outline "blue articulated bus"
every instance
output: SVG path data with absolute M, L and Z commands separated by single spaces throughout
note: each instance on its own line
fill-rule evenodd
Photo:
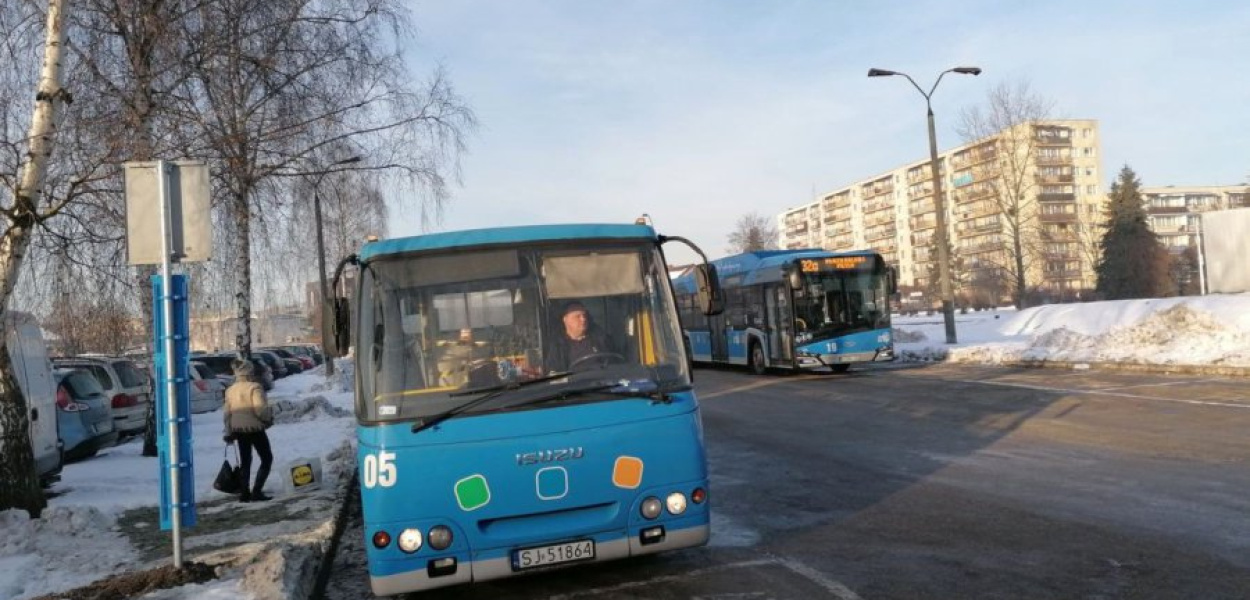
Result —
M 369 575 L 374 594 L 388 595 L 702 545 L 709 539 L 708 483 L 700 417 L 661 245 L 670 240 L 643 223 L 512 227 L 445 233 L 371 242 L 338 266 L 335 285 L 347 265 L 358 265 L 356 300 L 334 299 L 331 350 L 340 354 L 355 346 L 358 461 Z M 716 312 L 716 275 L 702 264 L 706 312 Z
M 827 368 L 839 373 L 848 369 L 852 363 L 894 360 L 890 314 L 890 296 L 896 292 L 896 273 L 877 252 L 863 251 L 835 253 L 816 249 L 748 252 L 713 261 L 724 298 L 724 313 L 708 317 L 695 310 L 698 278 L 691 272 L 674 280 L 688 348 L 695 361 L 749 366 L 758 375 L 770 368 L 800 370 Z

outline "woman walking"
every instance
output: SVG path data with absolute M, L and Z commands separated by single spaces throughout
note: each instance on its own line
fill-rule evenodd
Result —
M 273 459 L 269 439 L 265 431 L 273 424 L 272 414 L 261 384 L 257 380 L 253 361 L 236 359 L 232 365 L 236 381 L 226 390 L 223 411 L 225 430 L 224 440 L 228 443 L 237 442 L 239 446 L 241 469 L 241 502 L 264 501 L 271 499 L 263 494 L 263 487 L 271 469 Z M 248 481 L 250 476 L 253 448 L 261 460 L 257 471 L 254 485 L 249 488 Z

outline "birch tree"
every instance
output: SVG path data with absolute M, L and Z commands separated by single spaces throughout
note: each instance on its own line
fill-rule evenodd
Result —
M 436 206 L 446 199 L 447 179 L 455 174 L 465 134 L 476 122 L 441 71 L 419 87 L 409 86 L 410 75 L 397 49 L 384 46 L 383 39 L 403 39 L 409 34 L 406 14 L 390 0 L 308 2 L 304 0 L 217 0 L 200 8 L 195 19 L 186 19 L 186 38 L 197 44 L 195 77 L 179 96 L 184 116 L 204 133 L 204 154 L 218 162 L 218 180 L 224 195 L 220 204 L 232 226 L 233 275 L 237 316 L 236 349 L 242 355 L 251 354 L 253 223 L 258 217 L 275 210 L 264 187 L 284 178 L 302 178 L 341 157 L 325 156 L 330 150 L 346 146 L 360 150 L 367 168 L 393 170 L 407 177 L 413 189 L 423 193 L 421 206 Z
M 57 109 L 71 98 L 68 91 L 62 88 L 60 71 L 64 41 L 64 12 L 66 0 L 48 0 L 43 48 L 44 55 L 35 97 L 35 104 L 27 138 L 7 144 L 10 150 L 22 149 L 23 159 L 15 177 L 3 176 L 3 191 L 8 197 L 0 207 L 4 229 L 0 237 L 0 322 L 6 322 L 9 302 L 13 294 L 32 235 L 39 223 L 52 217 L 64 207 L 63 203 L 44 203 L 45 179 L 57 134 Z M 35 468 L 29 433 L 27 405 L 14 374 L 6 336 L 0 336 L 0 429 L 3 433 L 0 445 L 5 460 L 0 461 L 0 509 L 21 508 L 37 519 L 46 504 Z
M 988 188 L 990 201 L 996 206 L 1004 240 L 1004 252 L 988 254 L 986 260 L 1008 276 L 1017 306 L 1022 306 L 1030 285 L 1029 276 L 1039 253 L 1041 230 L 1039 222 L 1038 183 L 1034 167 L 1039 153 L 1039 143 L 1034 127 L 1049 118 L 1052 103 L 1033 92 L 1028 84 L 1023 82 L 1014 85 L 1003 83 L 990 90 L 984 106 L 975 106 L 961 111 L 958 132 L 966 143 L 989 142 L 992 146 L 978 150 L 992 153 L 993 159 L 976 163 L 971 174 L 977 185 Z

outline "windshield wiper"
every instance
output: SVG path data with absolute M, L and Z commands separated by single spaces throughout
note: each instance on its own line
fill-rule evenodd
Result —
M 448 394 L 449 397 L 456 397 L 488 392 L 492 392 L 502 390 L 515 389 L 529 385 L 558 379 L 569 376 L 572 372 L 559 372 L 532 379 L 522 381 L 502 383 L 497 385 L 471 389 L 462 390 Z
M 660 386 L 651 380 L 633 381 L 626 380 L 606 381 L 601 380 L 586 386 L 560 389 L 507 407 L 511 408 L 529 406 L 565 399 L 573 396 L 592 393 L 602 393 L 620 397 L 647 398 L 651 399 L 653 404 L 663 403 L 667 404 L 672 402 L 671 392 L 678 392 L 692 389 L 687 385 L 668 387 Z
M 511 382 L 493 386 L 451 393 L 449 396 L 461 396 L 479 393 L 485 394 L 431 417 L 419 420 L 412 425 L 412 433 L 417 433 L 482 404 L 501 395 L 505 392 L 514 390 L 530 385 L 551 381 L 569 376 L 570 372 L 560 372 L 534 379 L 517 382 Z

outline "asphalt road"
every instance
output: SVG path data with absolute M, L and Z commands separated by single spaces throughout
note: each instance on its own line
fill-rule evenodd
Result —
M 699 598 L 703 599 L 1122 598 L 1250 598 L 1250 380 L 939 365 L 909 368 L 885 367 L 846 374 L 756 377 L 735 370 L 696 370 L 712 476 L 713 538 L 708 547 L 653 557 L 586 566 L 493 583 L 440 590 L 413 598 Z M 327 598 L 368 597 L 359 529 L 346 531 Z

